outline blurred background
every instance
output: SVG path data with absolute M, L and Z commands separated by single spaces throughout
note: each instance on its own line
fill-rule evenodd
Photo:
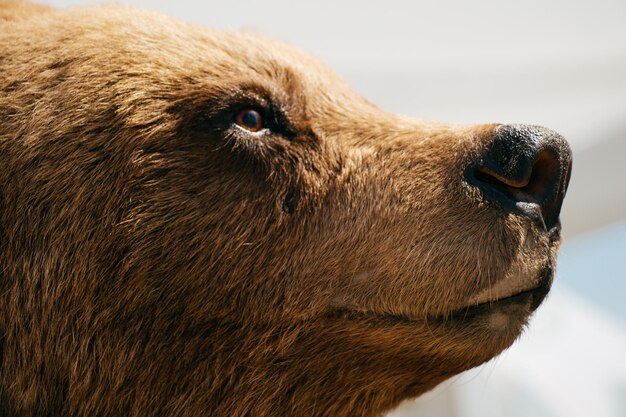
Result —
M 358 91 L 383 109 L 407 115 L 454 123 L 518 122 L 544 125 L 560 132 L 570 141 L 574 152 L 574 170 L 562 217 L 564 236 L 555 286 L 548 299 L 535 315 L 531 326 L 516 344 L 496 359 L 447 382 L 418 400 L 407 402 L 389 416 L 484 417 L 626 417 L 626 0 L 528 0 L 521 2 L 491 0 L 387 1 L 358 0 L 301 2 L 282 0 L 248 1 L 128 0 L 119 3 L 162 11 L 186 21 L 223 29 L 252 29 L 310 51 L 340 73 Z M 89 0 L 39 0 L 58 7 L 97 3 Z

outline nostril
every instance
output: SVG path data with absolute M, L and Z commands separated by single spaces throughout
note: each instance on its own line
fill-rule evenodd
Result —
M 524 190 L 529 195 L 535 198 L 537 202 L 543 205 L 552 202 L 556 196 L 560 183 L 560 177 L 561 175 L 558 156 L 548 150 L 544 150 L 539 153 L 533 166 L 530 179 Z
M 474 173 L 476 180 L 488 186 L 493 187 L 515 201 L 520 202 L 536 203 L 543 206 L 552 194 L 556 194 L 559 183 L 560 175 L 558 156 L 547 150 L 543 150 L 538 153 L 536 158 L 530 169 L 525 172 L 518 172 L 516 176 L 510 174 L 500 173 L 486 166 L 481 166 L 476 169 Z
M 481 189 L 491 195 L 496 194 L 498 201 L 509 200 L 507 206 L 514 205 L 521 202 L 531 204 L 540 209 L 542 219 L 548 231 L 557 223 L 562 199 L 560 190 L 562 173 L 561 164 L 558 153 L 550 149 L 543 149 L 535 155 L 534 161 L 526 165 L 526 169 L 508 170 L 496 164 L 482 165 L 474 170 L 474 177 Z

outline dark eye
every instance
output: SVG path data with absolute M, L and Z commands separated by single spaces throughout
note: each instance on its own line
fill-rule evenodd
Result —
M 236 114 L 235 119 L 235 123 L 242 128 L 247 130 L 251 132 L 257 132 L 265 127 L 265 123 L 261 114 L 257 110 L 251 109 L 243 109 Z

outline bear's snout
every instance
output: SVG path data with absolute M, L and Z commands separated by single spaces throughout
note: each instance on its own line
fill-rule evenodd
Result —
M 569 181 L 572 159 L 570 147 L 562 136 L 551 130 L 539 126 L 521 125 L 499 125 L 494 131 L 493 140 L 477 163 L 466 171 L 466 180 L 472 185 L 478 187 L 485 198 L 507 211 L 523 215 L 539 222 L 547 231 L 551 231 L 558 223 L 559 214 Z

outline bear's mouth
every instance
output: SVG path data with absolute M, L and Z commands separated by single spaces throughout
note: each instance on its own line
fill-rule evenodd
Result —
M 532 288 L 525 290 L 503 297 L 469 305 L 455 311 L 446 318 L 458 319 L 461 318 L 466 319 L 470 319 L 476 316 L 491 312 L 502 307 L 514 304 L 524 304 L 528 306 L 528 312 L 531 313 L 538 308 L 549 292 L 551 287 L 553 274 L 551 268 L 546 268 L 541 275 L 538 284 Z M 440 319 L 443 317 L 439 316 L 434 319 Z
M 466 306 L 476 306 L 484 304 L 491 304 L 495 302 L 503 301 L 521 294 L 532 292 L 543 287 L 550 287 L 554 275 L 553 270 L 549 265 L 538 272 L 540 273 L 513 275 L 503 279 L 483 290 L 471 298 Z
M 527 305 L 529 314 L 538 308 L 549 292 L 553 280 L 554 272 L 552 267 L 546 266 L 533 280 L 526 280 L 526 285 L 519 284 L 520 280 L 513 286 L 506 285 L 498 286 L 497 284 L 492 288 L 488 288 L 472 298 L 470 302 L 466 306 L 454 311 L 450 315 L 432 317 L 434 319 L 450 318 L 455 319 L 470 319 L 478 315 L 489 313 L 506 306 L 516 304 Z M 504 279 L 505 284 L 509 281 Z
M 402 314 L 385 313 L 381 314 L 371 312 L 340 308 L 333 311 L 330 316 L 354 319 L 370 319 L 374 318 L 390 323 L 413 323 L 418 322 L 422 323 L 467 322 L 492 313 L 496 311 L 507 311 L 519 314 L 529 315 L 537 309 L 550 291 L 554 273 L 552 267 L 545 267 L 533 282 L 535 284 L 531 288 L 527 288 L 496 297 L 492 291 L 490 299 L 477 302 L 473 302 L 447 313 L 418 317 Z M 507 307 L 519 306 L 524 308 L 509 308 Z M 472 300 L 478 300 L 475 296 Z

